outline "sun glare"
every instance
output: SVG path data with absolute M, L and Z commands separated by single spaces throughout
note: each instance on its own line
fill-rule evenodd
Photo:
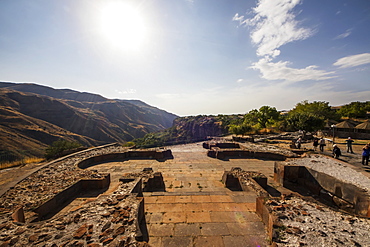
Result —
M 123 50 L 134 51 L 139 50 L 143 44 L 146 37 L 146 30 L 143 19 L 140 13 L 131 5 L 120 2 L 114 2 L 105 6 L 102 11 L 101 20 L 101 30 L 105 38 L 113 45 Z

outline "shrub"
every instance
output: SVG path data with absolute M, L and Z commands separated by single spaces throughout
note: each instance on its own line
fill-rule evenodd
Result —
M 53 142 L 52 145 L 47 148 L 45 154 L 45 158 L 48 159 L 56 158 L 64 155 L 69 151 L 79 148 L 82 146 L 81 144 L 77 142 L 73 142 L 65 140 L 60 139 L 60 140 Z
M 135 143 L 132 141 L 130 141 L 125 143 L 124 142 L 123 147 L 131 147 L 135 146 Z

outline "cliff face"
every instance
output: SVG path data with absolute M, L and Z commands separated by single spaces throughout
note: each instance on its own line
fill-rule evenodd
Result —
M 223 130 L 222 124 L 216 117 L 210 116 L 198 116 L 194 117 L 184 117 L 175 119 L 173 126 L 176 130 L 179 136 L 190 139 L 191 137 L 191 141 L 206 140 L 208 136 L 219 136 L 226 132 L 224 128 Z
M 87 146 L 96 145 L 113 142 L 122 142 L 141 137 L 148 133 L 171 127 L 173 121 L 177 116 L 146 104 L 140 101 L 118 100 L 107 99 L 99 95 L 78 92 L 71 90 L 59 90 L 33 84 L 26 84 L 4 83 L 0 82 L 0 141 L 0 160 L 2 153 L 12 152 L 17 149 L 39 155 L 47 145 L 60 138 L 77 141 Z

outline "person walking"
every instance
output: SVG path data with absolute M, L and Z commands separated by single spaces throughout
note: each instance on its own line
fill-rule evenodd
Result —
M 319 139 L 318 138 L 314 138 L 313 143 L 313 147 L 315 152 L 317 149 L 318 144 L 319 146 Z
M 362 165 L 364 165 L 368 166 L 370 153 L 370 143 L 366 144 L 363 148 L 362 159 Z
M 325 141 L 326 140 L 322 137 L 319 142 L 319 147 L 321 152 L 325 151 L 324 150 L 324 146 L 326 146 Z
M 302 140 L 301 137 L 299 137 L 296 142 L 296 145 L 299 150 L 301 147 Z
M 352 144 L 354 141 L 350 138 L 352 137 L 348 137 L 347 141 L 346 139 L 347 153 L 352 152 L 350 153 L 354 153 L 352 148 Z
M 340 155 L 341 155 L 341 151 L 339 147 L 335 144 L 333 146 L 333 157 L 337 159 L 339 159 Z

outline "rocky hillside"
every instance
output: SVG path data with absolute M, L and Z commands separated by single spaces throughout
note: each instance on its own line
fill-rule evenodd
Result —
M 142 137 L 148 133 L 171 127 L 173 121 L 177 116 L 146 104 L 137 100 L 114 100 L 105 98 L 99 95 L 79 92 L 67 89 L 55 89 L 34 84 L 0 83 L 0 158 L 8 157 L 22 153 L 39 156 L 43 153 L 44 148 L 59 138 L 77 141 L 86 146 L 96 145 L 113 142 L 123 142 Z
M 188 138 L 194 141 L 202 140 L 206 140 L 210 136 L 220 136 L 227 131 L 222 125 L 222 121 L 218 117 L 212 116 L 203 116 L 199 115 L 201 116 L 176 118 L 173 125 L 180 138 Z
M 227 127 L 231 120 L 239 118 L 237 115 L 223 116 L 225 115 L 213 116 L 209 116 L 200 115 L 196 116 L 192 116 L 182 117 L 176 118 L 173 122 L 173 126 L 165 130 L 154 133 L 150 133 L 141 138 L 134 140 L 135 144 L 139 147 L 152 147 L 176 144 L 193 142 L 206 140 L 209 137 L 221 136 L 228 133 Z

